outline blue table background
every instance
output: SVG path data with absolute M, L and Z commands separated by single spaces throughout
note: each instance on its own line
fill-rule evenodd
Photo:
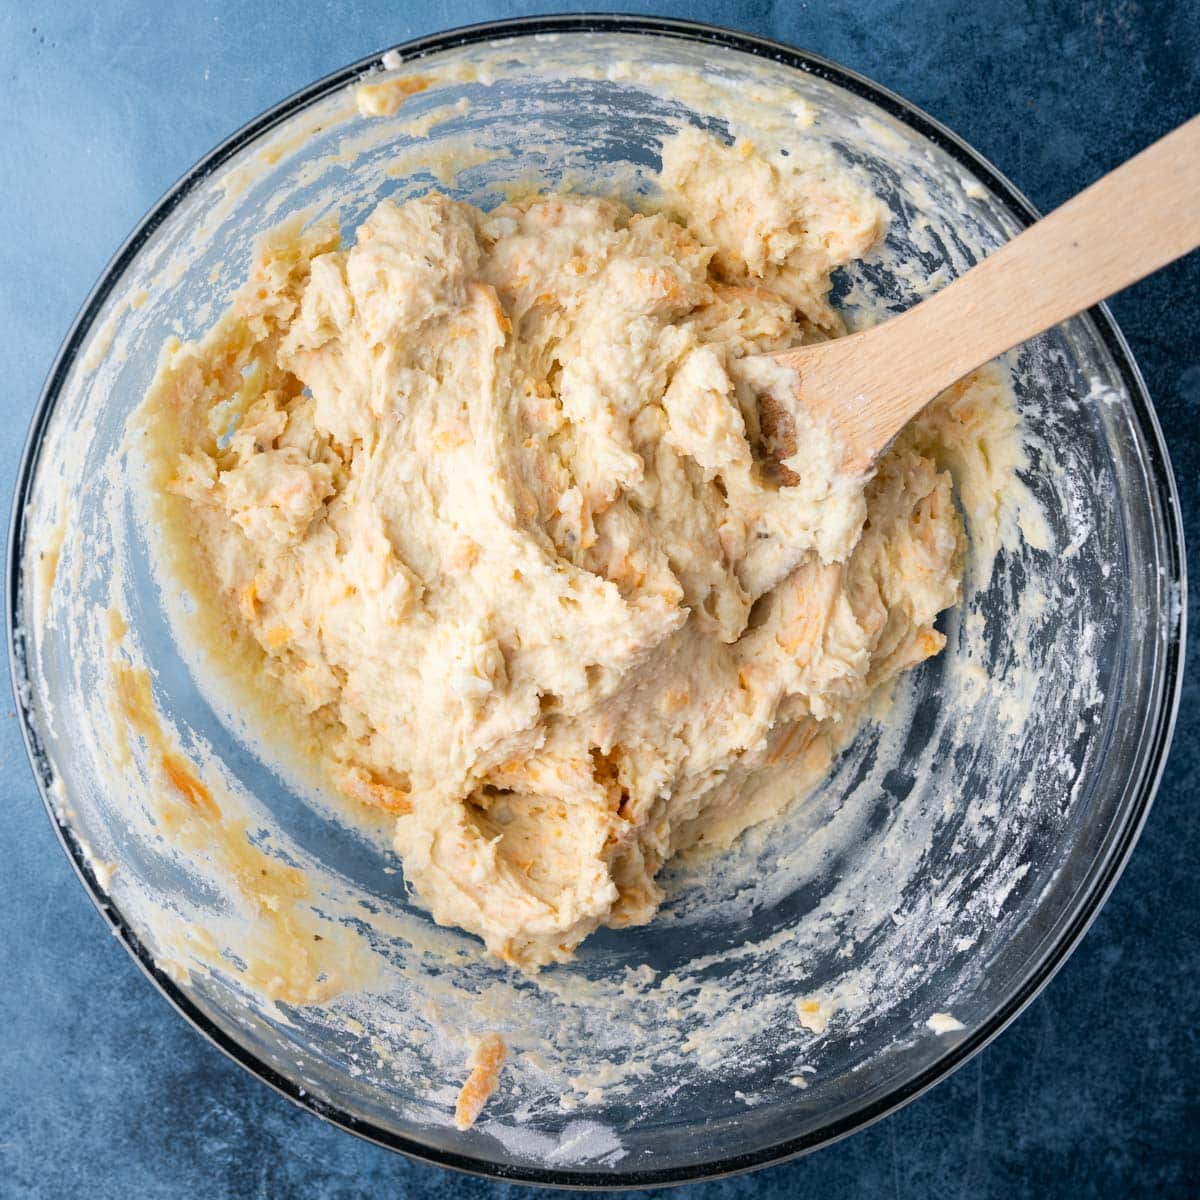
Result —
M 1200 833 L 1196 772 L 1200 739 L 1193 649 L 1175 745 L 1157 801 L 1129 868 L 1086 940 L 1049 988 L 999 1040 L 931 1093 L 870 1130 L 807 1158 L 750 1176 L 679 1189 L 680 1200 L 789 1197 L 906 1197 L 1179 1196 L 1200 1194 L 1200 885 L 1195 859 Z M 0 1197 L 131 1197 L 503 1197 L 552 1195 L 463 1177 L 410 1162 L 317 1122 L 223 1058 L 169 1009 L 106 930 L 56 843 L 33 784 L 10 701 L 0 700 L 0 846 Z M 232 130 L 286 94 L 368 52 L 444 28 L 480 20 L 593 5 L 380 0 L 254 5 L 227 0 L 9 3 L 0 12 L 0 61 L 5 112 L 0 127 L 0 370 L 5 406 L 0 432 L 0 491 L 10 496 L 26 424 L 55 351 L 90 286 L 137 219 L 188 166 Z M 1044 212 L 1200 109 L 1200 5 L 1194 0 L 1009 0 L 879 0 L 875 3 L 663 0 L 613 8 L 709 20 L 792 43 L 861 70 L 925 108 L 990 157 Z M 1200 254 L 1121 295 L 1112 306 L 1142 366 L 1166 431 L 1193 544 L 1200 535 Z

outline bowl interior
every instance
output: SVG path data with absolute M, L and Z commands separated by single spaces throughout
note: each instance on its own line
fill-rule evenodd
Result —
M 980 163 L 899 104 L 833 69 L 730 39 L 648 25 L 437 43 L 410 67 L 431 83 L 388 118 L 362 119 L 353 107 L 353 70 L 327 81 L 232 140 L 157 211 L 106 275 L 52 378 L 27 465 L 14 559 L 16 676 L 35 760 L 60 827 L 93 892 L 171 998 L 228 1051 L 305 1104 L 361 1133 L 440 1161 L 522 1178 L 616 1184 L 688 1177 L 768 1160 L 848 1131 L 922 1088 L 987 1038 L 1037 988 L 1086 924 L 1136 836 L 1169 735 L 1179 638 L 1181 569 L 1170 479 L 1140 385 L 1104 318 L 1082 317 L 1021 348 L 1009 361 L 1026 429 L 1024 482 L 1038 510 L 1004 510 L 1007 535 L 989 576 L 982 531 L 975 531 L 968 601 L 944 619 L 948 648 L 901 684 L 888 717 L 865 728 L 818 792 L 720 858 L 672 865 L 663 912 L 651 927 L 595 935 L 573 963 L 525 980 L 484 957 L 471 937 L 435 927 L 408 894 L 385 829 L 348 817 L 293 762 L 180 632 L 195 605 L 163 573 L 144 521 L 137 443 L 125 435 L 167 338 L 200 336 L 244 279 L 256 237 L 289 214 L 337 210 L 348 233 L 382 196 L 407 197 L 434 187 L 489 208 L 517 186 L 563 185 L 652 201 L 661 138 L 687 120 L 779 150 L 801 136 L 824 138 L 870 178 L 894 215 L 886 247 L 836 281 L 851 322 L 876 320 L 965 269 L 1020 227 L 1019 205 Z M 145 746 L 118 754 L 123 716 L 112 706 L 112 660 L 130 656 L 149 667 L 162 724 L 245 821 L 256 845 L 305 871 L 309 906 L 347 957 L 349 987 L 316 1006 L 267 1001 L 243 977 L 263 933 L 232 888 L 226 864 L 180 846 L 154 810 Z M 471 1037 L 496 1029 L 511 1046 L 502 1086 L 473 1130 L 459 1134 L 450 1120 Z M 815 998 L 828 1023 L 799 1020 L 800 998 Z M 130 629 L 118 651 L 108 613 L 116 606 Z M 962 1028 L 938 1034 L 927 1021 L 949 1013 Z M 1047 538 L 1021 537 L 1041 512 Z

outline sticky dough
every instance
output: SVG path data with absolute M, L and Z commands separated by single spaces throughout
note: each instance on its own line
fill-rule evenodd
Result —
M 960 388 L 888 453 L 868 480 L 838 474 L 839 448 L 790 401 L 792 380 L 746 357 L 844 331 L 828 300 L 830 271 L 868 252 L 884 227 L 884 209 L 843 167 L 814 146 L 776 162 L 688 129 L 663 146 L 663 212 L 643 215 L 603 197 L 549 194 L 484 213 L 436 194 L 375 208 L 346 249 L 334 224 L 288 224 L 268 236 L 234 305 L 201 342 L 171 347 L 140 414 L 143 443 L 180 541 L 228 623 L 262 650 L 253 666 L 285 700 L 296 735 L 315 740 L 331 781 L 348 797 L 392 811 L 404 875 L 438 920 L 480 934 L 492 952 L 526 969 L 567 957 L 594 928 L 648 922 L 662 898 L 655 876 L 671 855 L 700 845 L 722 847 L 812 786 L 857 726 L 873 692 L 943 646 L 934 618 L 960 597 L 964 534 L 942 458 L 948 433 L 1002 407 L 995 378 Z

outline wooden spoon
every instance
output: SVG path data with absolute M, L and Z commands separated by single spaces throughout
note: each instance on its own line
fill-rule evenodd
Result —
M 873 328 L 830 341 L 773 353 L 770 357 L 799 374 L 798 404 L 830 427 L 845 445 L 843 468 L 854 473 L 867 470 L 911 418 L 947 387 L 989 360 L 1108 297 L 1200 245 L 1200 119 L 1198 115 L 1030 227 L 929 299 Z

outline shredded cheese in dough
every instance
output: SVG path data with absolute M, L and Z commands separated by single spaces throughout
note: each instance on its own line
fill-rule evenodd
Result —
M 230 626 L 253 636 L 266 671 L 345 796 L 392 812 L 406 877 L 439 921 L 478 933 L 492 952 L 526 970 L 566 957 L 595 928 L 648 922 L 662 898 L 656 877 L 666 859 L 695 845 L 723 846 L 821 778 L 879 687 L 943 647 L 935 617 L 958 600 L 965 543 L 934 415 L 903 434 L 867 480 L 839 475 L 840 447 L 791 400 L 794 380 L 750 356 L 843 331 L 828 298 L 830 271 L 868 252 L 885 223 L 882 205 L 833 159 L 810 155 L 789 168 L 689 128 L 663 146 L 663 212 L 644 215 L 603 197 L 546 194 L 485 213 L 437 194 L 378 206 L 345 247 L 334 224 L 286 224 L 266 238 L 238 299 L 203 340 L 171 349 L 140 417 L 153 476 Z M 996 386 L 956 390 L 956 411 L 977 414 L 1002 403 Z

